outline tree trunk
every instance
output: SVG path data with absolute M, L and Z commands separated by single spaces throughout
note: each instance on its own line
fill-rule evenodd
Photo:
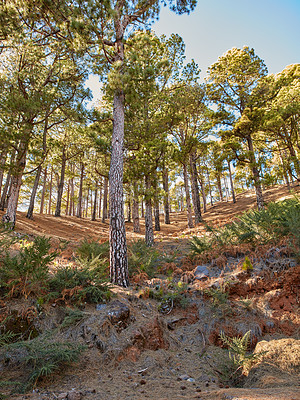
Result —
M 94 194 L 94 198 L 93 209 L 91 219 L 93 221 L 97 220 L 96 219 L 97 203 L 97 194 L 98 190 L 97 183 L 96 184 L 96 188 Z
M 151 184 L 150 177 L 146 175 L 145 180 L 146 191 L 145 202 L 145 239 L 146 245 L 150 247 L 154 245 L 153 222 L 152 219 L 152 207 L 151 194 L 150 196 L 151 190 Z
M 250 163 L 253 177 L 256 194 L 256 195 L 258 210 L 262 210 L 264 207 L 264 202 L 261 184 L 260 178 L 254 151 L 252 139 L 250 135 L 248 137 L 247 135 L 247 140 L 249 151 Z
M 230 161 L 228 160 L 227 159 L 228 167 L 230 182 L 230 184 L 232 196 L 233 203 L 236 203 L 236 199 L 234 187 L 232 174 L 231 169 Z
M 160 231 L 160 226 L 159 211 L 159 202 L 157 196 L 155 196 L 154 203 L 154 209 L 155 225 L 154 230 L 156 231 Z
M 195 219 L 195 224 L 198 224 L 202 222 L 201 207 L 200 200 L 200 196 L 198 184 L 198 175 L 196 165 L 195 155 L 191 153 L 190 157 L 190 161 L 191 179 L 192 197 L 194 209 Z
M 188 179 L 187 167 L 186 164 L 183 164 L 184 185 L 184 186 L 186 198 L 187 214 L 188 226 L 189 228 L 193 228 L 194 226 L 193 222 L 191 205 L 189 188 Z
M 99 198 L 98 215 L 99 219 L 101 218 L 102 206 L 102 188 L 100 185 L 99 189 L 100 193 Z M 102 179 L 101 177 L 100 184 L 101 186 L 102 184 Z
M 62 162 L 61 169 L 60 180 L 59 180 L 57 197 L 57 201 L 55 213 L 55 217 L 60 217 L 61 215 L 61 208 L 63 192 L 64 187 L 65 175 L 66 162 L 67 160 L 66 151 L 65 147 L 63 147 L 62 151 L 62 155 L 61 164 Z
M 106 218 L 107 220 L 108 198 L 108 179 L 106 176 L 104 179 L 104 188 L 103 199 L 102 222 L 105 223 Z M 123 189 L 123 184 L 122 187 Z
M 43 184 L 41 197 L 40 210 L 40 214 L 43 214 L 44 210 L 45 193 L 46 191 L 47 175 L 47 167 L 44 169 Z
M 30 201 L 28 209 L 26 216 L 28 219 L 32 219 L 33 218 L 33 214 L 35 199 L 39 183 L 42 170 L 42 165 L 39 165 L 36 175 L 33 187 L 31 194 Z
M 53 167 L 51 167 L 50 181 L 49 192 L 49 199 L 48 210 L 48 214 L 51 215 L 51 208 L 52 198 L 52 194 L 53 178 Z
M 85 216 L 87 219 L 88 215 L 89 200 L 89 187 L 87 191 L 86 204 Z
M 67 191 L 66 200 L 65 215 L 68 216 L 69 209 L 70 199 L 70 180 L 69 178 L 67 185 Z
M 201 189 L 201 193 L 203 202 L 203 212 L 205 213 L 207 210 L 207 203 L 205 190 L 205 186 L 202 174 L 200 175 L 199 176 L 199 181 Z
M 11 184 L 11 172 L 9 171 L 6 177 L 6 181 L 2 192 L 0 204 L 0 210 L 3 211 L 4 211 L 6 202 L 7 196 L 8 191 Z
M 212 191 L 210 179 L 210 174 L 207 166 L 206 165 L 206 169 L 208 184 L 209 188 L 210 200 L 211 206 L 213 206 L 213 200 Z
M 131 197 L 129 193 L 127 201 L 127 222 L 131 222 L 131 200 L 130 196 Z
M 19 194 L 22 183 L 22 179 L 24 171 L 26 164 L 26 158 L 28 146 L 28 142 L 25 135 L 25 140 L 20 142 L 18 149 L 14 172 L 11 178 L 11 192 L 8 201 L 6 213 L 2 218 L 3 222 L 8 223 L 10 228 L 10 229 L 14 229 L 16 220 L 16 214 L 18 202 Z
M 144 204 L 143 199 L 141 202 L 141 217 L 144 218 L 145 217 Z
M 109 230 L 110 256 L 110 279 L 112 283 L 128 288 L 129 282 L 127 250 L 124 211 L 123 188 L 123 158 L 124 136 L 124 94 L 122 90 L 116 90 L 114 94 L 113 125 L 113 130 L 111 152 L 111 159 L 109 175 L 109 215 L 110 219 Z M 121 48 L 122 57 L 124 49 L 123 44 L 119 43 Z
M 3 150 L 1 154 L 0 161 L 0 193 L 1 195 L 3 179 L 4 172 L 4 168 L 6 161 L 7 155 L 7 151 L 5 150 Z
M 163 181 L 164 199 L 164 220 L 165 224 L 170 224 L 170 214 L 169 195 L 169 186 L 168 169 L 166 168 L 164 168 L 163 173 Z
M 217 174 L 216 179 L 217 180 L 217 184 L 220 200 L 221 201 L 223 201 L 224 200 L 223 195 L 222 189 L 221 176 L 218 172 Z
M 79 188 L 78 199 L 76 215 L 77 218 L 81 218 L 82 216 L 82 203 L 83 187 L 84 169 L 84 165 L 85 164 L 81 163 L 80 172 L 80 181 Z
M 133 208 L 132 212 L 133 222 L 133 231 L 136 233 L 140 233 L 140 229 L 139 210 L 139 205 L 137 187 L 136 182 L 134 182 L 133 185 Z

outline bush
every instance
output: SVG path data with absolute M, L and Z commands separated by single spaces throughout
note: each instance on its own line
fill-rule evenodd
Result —
M 2 266 L 0 274 L 1 285 L 6 295 L 10 297 L 23 295 L 26 299 L 30 294 L 40 295 L 46 292 L 49 270 L 49 265 L 57 255 L 55 252 L 49 253 L 50 249 L 50 244 L 49 239 L 42 237 L 36 237 L 32 243 L 24 240 L 20 242 L 20 251 L 15 255 L 11 255 L 7 249 L 1 261 Z
M 69 342 L 56 342 L 48 335 L 44 335 L 32 340 L 14 343 L 6 346 L 5 351 L 6 351 L 5 356 L 8 364 L 10 359 L 17 360 L 18 364 L 24 365 L 23 371 L 25 372 L 25 376 L 23 380 L 17 387 L 17 391 L 24 393 L 36 385 L 39 380 L 50 375 L 65 366 L 78 361 L 80 355 L 85 348 L 84 346 Z
M 265 209 L 260 211 L 256 210 L 251 210 L 239 216 L 237 220 L 219 229 L 215 229 L 207 224 L 206 227 L 208 234 L 202 238 L 193 237 L 190 242 L 190 247 L 194 254 L 200 254 L 214 247 L 219 247 L 229 244 L 234 245 L 238 245 L 242 243 L 263 244 L 278 240 L 287 236 L 292 238 L 295 242 L 296 246 L 295 253 L 299 252 L 300 242 L 300 202 L 298 198 L 284 200 L 276 203 L 270 203 Z
M 128 257 L 129 275 L 131 276 L 145 272 L 149 277 L 153 277 L 159 260 L 159 252 L 153 248 L 147 246 L 144 240 L 139 240 L 131 243 L 128 247 Z

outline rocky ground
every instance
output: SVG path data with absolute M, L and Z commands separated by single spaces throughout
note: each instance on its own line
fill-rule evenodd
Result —
M 241 249 L 231 249 L 208 260 L 196 259 L 184 255 L 187 251 L 187 237 L 204 228 L 198 227 L 191 232 L 186 230 L 184 216 L 177 214 L 167 232 L 163 230 L 156 236 L 157 248 L 176 255 L 170 263 L 164 266 L 156 279 L 136 279 L 129 289 L 112 288 L 114 295 L 109 303 L 82 306 L 76 318 L 68 324 L 64 323 L 70 309 L 57 303 L 37 307 L 36 301 L 31 299 L 0 302 L 0 313 L 14 315 L 15 321 L 25 329 L 40 333 L 51 332 L 56 341 L 71 341 L 85 346 L 78 363 L 43 380 L 28 394 L 8 394 L 9 399 L 55 400 L 144 400 L 148 399 L 257 400 L 295 400 L 300 398 L 300 347 L 299 332 L 300 322 L 299 307 L 300 265 L 287 253 L 285 242 L 274 248 L 261 245 L 252 260 L 253 270 L 245 271 L 241 268 L 244 257 Z M 222 331 L 228 337 L 241 337 L 250 331 L 250 351 L 260 355 L 252 366 L 234 373 L 227 349 L 220 337 Z M 19 232 L 45 233 L 50 229 L 55 236 L 54 245 L 60 246 L 68 235 L 62 224 L 48 227 L 48 222 L 55 218 L 37 216 L 32 225 L 32 232 L 25 226 L 26 220 L 20 219 Z M 9 359 L 2 355 L 0 362 L 1 380 L 22 380 L 27 372 L 17 354 Z M 70 261 L 74 245 L 87 230 L 91 233 L 90 222 L 86 221 L 81 225 L 70 217 L 63 220 L 67 227 L 70 221 L 75 224 L 68 227 L 74 238 L 64 250 L 57 262 L 62 264 Z M 227 202 L 211 208 L 206 218 L 220 223 L 234 216 L 233 208 Z M 244 209 L 253 205 L 253 198 L 243 196 L 240 200 Z M 106 238 L 105 224 L 98 224 L 96 235 Z M 269 193 L 277 198 L 284 195 L 283 189 L 278 188 Z M 167 275 L 167 270 L 172 270 L 173 287 Z M 5 388 L 0 391 L 10 393 Z

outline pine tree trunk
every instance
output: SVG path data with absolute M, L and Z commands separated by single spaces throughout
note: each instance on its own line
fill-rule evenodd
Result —
M 232 174 L 231 169 L 230 161 L 228 160 L 227 159 L 228 167 L 230 182 L 230 184 L 232 196 L 233 203 L 236 203 L 236 199 L 234 187 Z
M 43 184 L 41 197 L 40 210 L 40 214 L 43 214 L 44 210 L 45 193 L 46 191 L 47 175 L 47 166 L 44 170 Z
M 67 185 L 67 191 L 66 200 L 65 215 L 68 216 L 69 209 L 70 199 L 70 180 L 69 178 Z
M 42 165 L 40 165 L 37 170 L 37 171 L 33 187 L 31 194 L 30 201 L 26 217 L 29 219 L 31 219 L 33 218 L 33 214 L 35 199 L 39 183 L 42 170 Z
M 97 195 L 98 191 L 97 182 L 96 184 L 96 188 L 94 194 L 94 198 L 93 209 L 91 219 L 93 221 L 97 220 L 96 219 L 97 203 Z
M 186 197 L 187 215 L 188 226 L 189 228 L 193 228 L 194 226 L 193 222 L 191 205 L 189 188 L 188 179 L 187 167 L 186 164 L 183 164 L 183 168 L 184 184 L 185 193 Z
M 129 222 L 130 224 L 131 220 L 131 201 L 130 194 L 129 194 L 127 202 L 127 222 Z
M 98 215 L 99 219 L 101 218 L 102 206 L 102 188 L 100 185 L 99 189 L 100 193 L 99 198 Z M 101 185 L 102 183 L 102 177 L 100 183 Z
M 146 245 L 150 247 L 154 245 L 153 220 L 152 222 L 152 203 L 150 194 L 151 192 L 151 184 L 150 177 L 146 175 L 145 180 L 146 191 L 145 202 L 145 239 Z
M 75 210 L 74 193 L 74 178 L 72 177 L 70 181 L 70 197 L 69 214 L 70 216 L 74 216 L 75 214 Z
M 163 175 L 163 181 L 164 199 L 164 220 L 165 224 L 170 224 L 170 214 L 169 195 L 169 186 L 168 169 L 166 168 L 164 168 Z
M 10 171 L 9 171 L 6 177 L 6 181 L 2 192 L 0 204 L 0 210 L 3 211 L 4 211 L 6 202 L 7 196 L 8 191 L 11 184 L 11 175 Z
M 28 146 L 28 141 L 26 141 L 27 134 L 24 138 L 25 140 L 20 142 L 17 152 L 17 154 L 15 166 L 14 173 L 12 173 L 11 182 L 11 190 L 7 205 L 6 214 L 2 218 L 3 222 L 9 223 L 10 229 L 14 229 L 16 220 L 16 214 L 17 208 L 20 189 L 22 184 L 22 180 L 23 174 L 26 164 L 26 158 Z
M 0 161 L 0 194 L 1 196 L 2 187 L 4 172 L 4 168 L 6 161 L 7 155 L 7 151 L 5 150 L 3 150 L 1 154 Z
M 141 204 L 141 217 L 144 218 L 145 216 L 144 203 L 142 199 Z
M 199 175 L 199 181 L 201 189 L 201 193 L 203 202 L 203 212 L 205 213 L 207 210 L 207 202 L 206 198 L 205 187 L 204 180 L 202 175 L 203 174 Z
M 218 191 L 219 193 L 220 201 L 223 201 L 224 200 L 223 195 L 222 188 L 221 177 L 219 173 L 218 173 L 216 178 L 217 182 Z
M 155 225 L 154 229 L 155 231 L 159 231 L 161 230 L 160 227 L 159 210 L 159 202 L 157 196 L 155 196 L 154 205 L 154 211 L 155 221 Z
M 55 213 L 55 217 L 60 217 L 61 215 L 61 208 L 63 192 L 64 187 L 65 175 L 66 163 L 67 159 L 66 154 L 66 150 L 64 146 L 62 151 L 62 155 L 61 164 L 62 162 L 61 168 L 61 172 L 58 187 L 57 200 Z
M 53 167 L 51 167 L 50 181 L 49 190 L 49 199 L 48 210 L 48 214 L 51 215 L 52 197 L 53 178 Z
M 88 215 L 89 200 L 89 187 L 87 191 L 86 204 L 85 216 L 87 219 Z
M 206 169 L 207 177 L 209 189 L 210 199 L 211 206 L 213 206 L 213 200 L 212 191 L 210 179 L 210 174 L 207 166 Z
M 140 233 L 140 227 L 139 212 L 139 208 L 138 195 L 136 182 L 134 182 L 133 185 L 133 207 L 132 211 L 133 223 L 133 231 L 136 233 Z
M 252 139 L 250 135 L 247 138 L 247 142 L 248 144 L 250 161 L 251 167 L 254 183 L 256 194 L 256 198 L 257 202 L 258 210 L 262 210 L 264 207 L 264 202 L 260 178 L 254 151 Z
M 116 90 L 114 94 L 113 127 L 111 159 L 109 175 L 109 215 L 110 219 L 109 230 L 110 256 L 110 279 L 112 283 L 124 287 L 128 287 L 129 283 L 126 237 L 124 211 L 123 188 L 123 158 L 124 136 L 124 93 L 120 90 Z M 121 58 L 123 61 L 124 50 L 123 46 L 120 42 L 121 50 Z
M 200 200 L 200 196 L 198 184 L 198 175 L 196 165 L 195 155 L 191 153 L 190 157 L 190 161 L 191 179 L 192 196 L 194 209 L 195 219 L 195 224 L 198 224 L 202 222 L 201 207 Z
M 79 188 L 78 199 L 76 215 L 77 218 L 81 218 L 82 216 L 82 205 L 83 187 L 84 169 L 84 165 L 85 164 L 81 163 L 80 172 L 80 181 Z
M 105 223 L 105 221 L 107 218 L 108 200 L 108 179 L 106 176 L 104 179 L 104 185 L 103 202 L 102 218 L 102 222 Z

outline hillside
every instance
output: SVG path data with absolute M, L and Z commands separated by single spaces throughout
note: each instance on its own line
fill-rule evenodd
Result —
M 0 355 L 0 391 L 7 394 L 9 399 L 55 400 L 144 400 L 148 399 L 257 400 L 296 400 L 300 397 L 299 374 L 300 370 L 299 307 L 300 267 L 284 240 L 274 245 L 259 245 L 250 251 L 248 245 L 217 250 L 209 256 L 191 257 L 188 242 L 189 237 L 206 231 L 202 225 L 188 230 L 185 213 L 171 213 L 171 225 L 161 224 L 161 231 L 155 234 L 156 242 L 155 247 L 160 253 L 154 278 L 140 276 L 133 280 L 130 289 L 112 288 L 113 296 L 110 302 L 73 304 L 70 291 L 61 298 L 49 303 L 40 302 L 31 295 L 0 300 L 1 316 L 9 315 L 17 326 L 22 326 L 23 332 L 31 330 L 37 342 L 34 355 L 43 348 L 47 335 L 59 342 L 68 341 L 85 346 L 79 361 L 41 380 L 26 394 L 13 394 L 1 381 L 21 381 L 25 379 L 26 369 L 20 360 L 25 349 L 16 350 L 9 356 Z M 18 212 L 16 231 L 30 236 L 43 235 L 51 238 L 52 248 L 63 249 L 51 267 L 73 265 L 76 248 L 85 237 L 103 242 L 108 239 L 108 224 L 70 217 L 57 218 L 47 215 L 35 215 L 32 221 L 25 218 L 25 214 Z M 237 195 L 237 205 L 228 202 L 217 203 L 204 214 L 204 221 L 215 227 L 221 226 L 255 205 L 255 196 L 253 191 Z M 246 360 L 234 371 L 224 342 L 219 337 L 223 331 L 227 338 L 242 338 L 250 330 L 248 350 L 261 355 L 246 374 L 238 378 L 242 369 L 247 367 Z M 284 187 L 273 187 L 264 192 L 267 203 L 291 196 Z M 144 236 L 132 233 L 132 223 L 126 223 L 129 243 Z M 242 270 L 245 255 L 250 257 L 254 269 Z M 295 193 L 300 193 L 300 186 L 295 186 Z

